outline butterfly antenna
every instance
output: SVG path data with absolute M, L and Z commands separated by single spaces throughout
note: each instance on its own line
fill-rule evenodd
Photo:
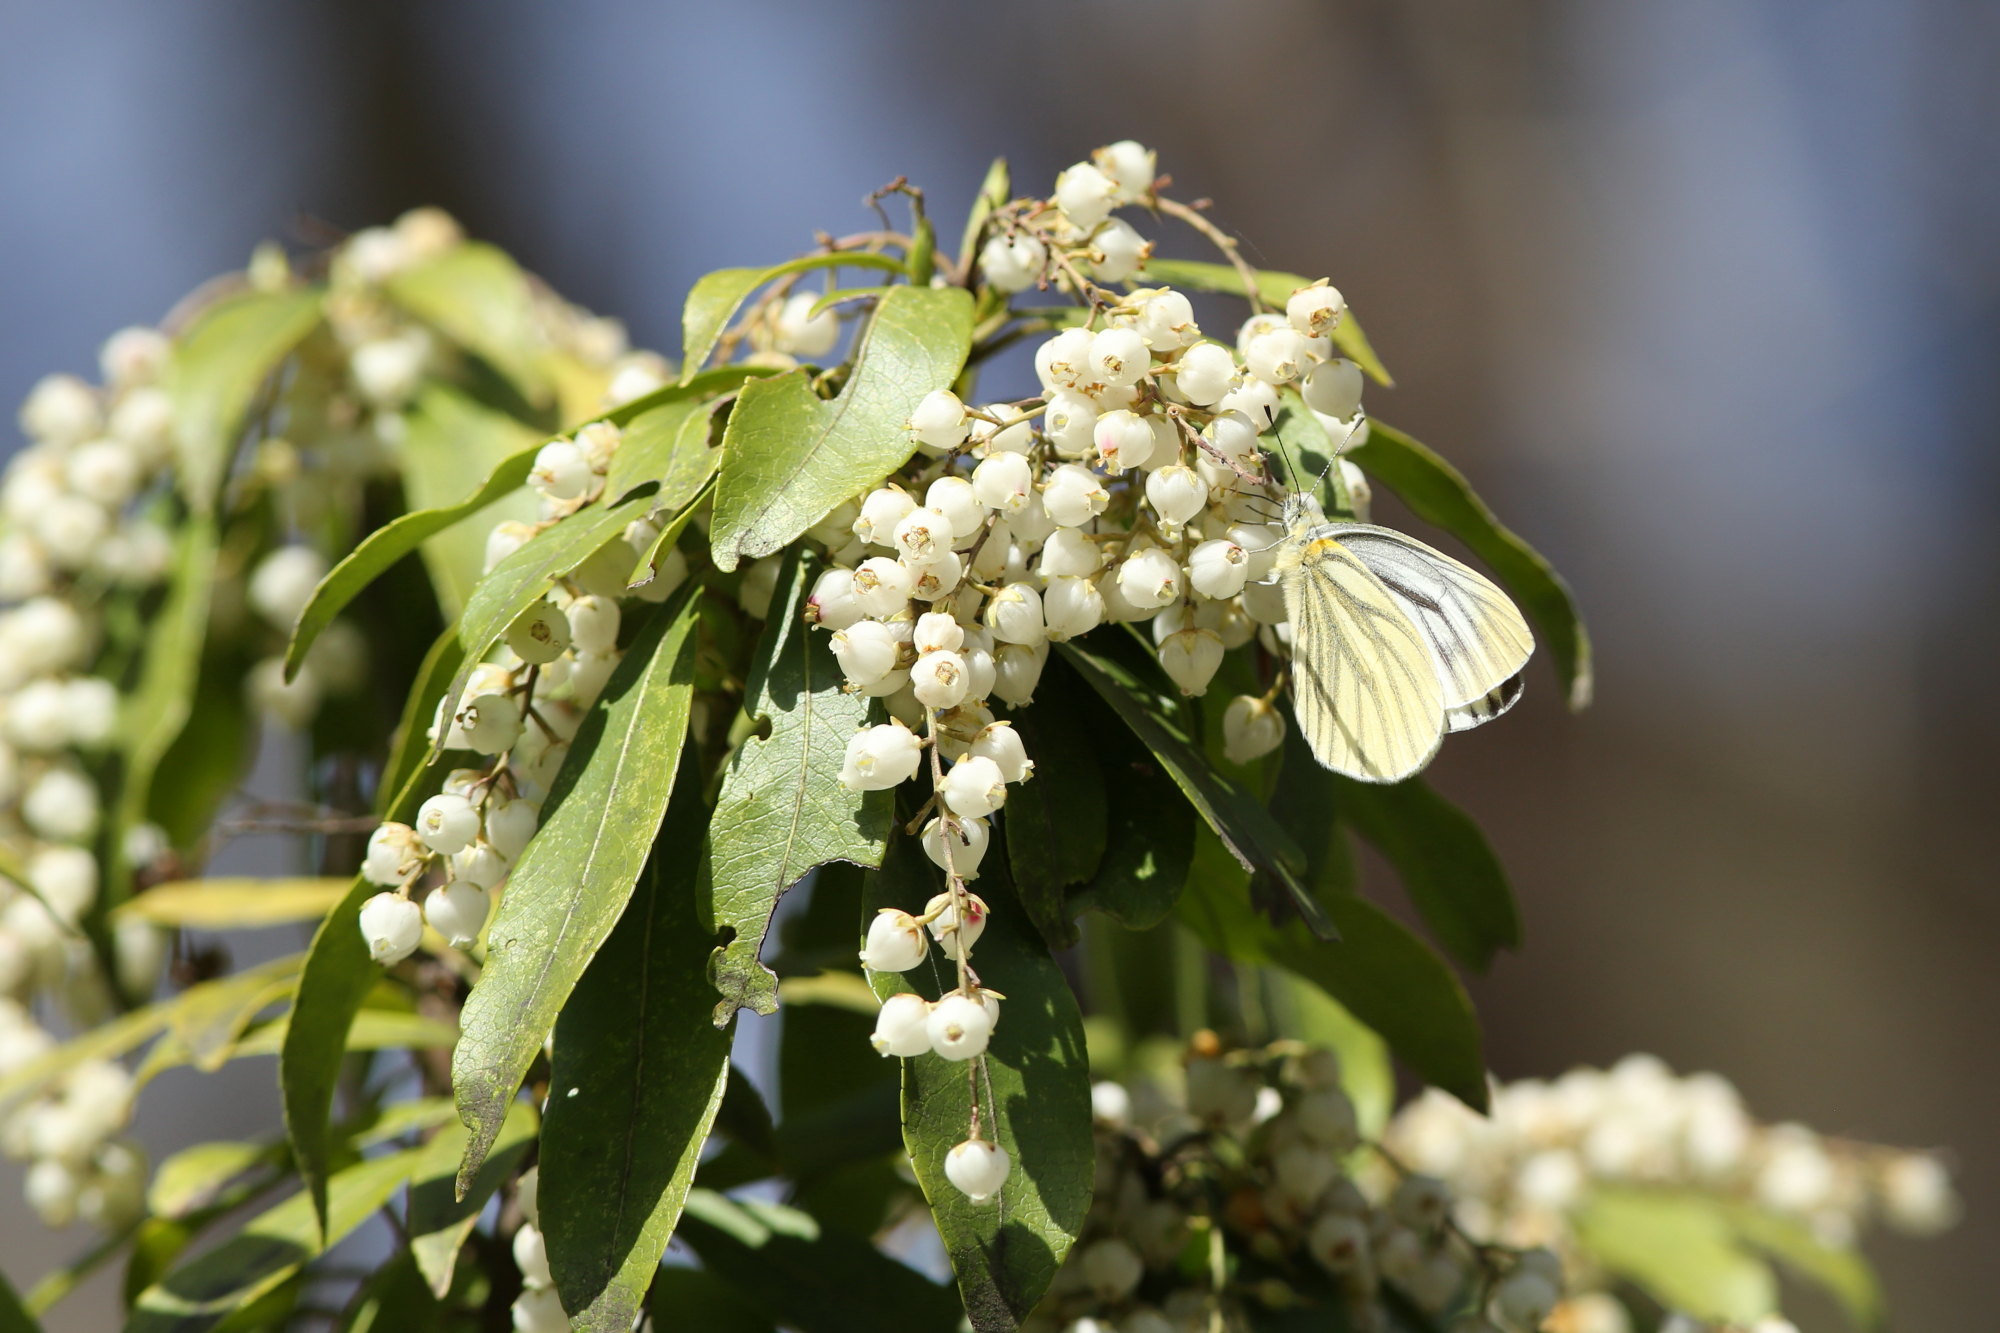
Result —
M 1313 491 L 1317 495 L 1326 477 L 1350 444 L 1355 434 L 1366 420 L 1365 409 L 1358 408 L 1341 442 L 1332 449 L 1326 465 L 1314 482 Z

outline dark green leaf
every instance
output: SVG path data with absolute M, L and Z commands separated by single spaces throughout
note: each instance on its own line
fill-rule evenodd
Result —
M 745 709 L 768 732 L 747 738 L 730 759 L 705 842 L 711 931 L 729 931 L 710 964 L 713 983 L 723 997 L 714 1009 L 717 1027 L 746 1005 L 763 1014 L 776 1011 L 777 981 L 758 958 L 778 899 L 814 867 L 835 860 L 866 866 L 879 864 L 891 820 L 890 792 L 850 792 L 837 781 L 849 738 L 878 713 L 872 699 L 842 691 L 842 675 L 825 638 L 811 633 L 802 616 L 817 562 L 795 547 L 780 573 L 763 634 L 751 662 Z
M 684 851 L 698 844 L 708 815 L 694 763 L 683 764 L 658 845 L 622 919 L 581 978 L 557 1025 L 548 1119 L 542 1135 L 540 1213 L 555 1281 L 577 1329 L 624 1333 L 633 1325 L 675 1226 L 728 1080 L 730 1038 L 708 1021 L 710 936 L 699 920 L 701 862 Z
M 933 1284 L 862 1239 L 822 1229 L 810 1215 L 782 1205 L 750 1200 L 739 1201 L 699 1188 L 688 1195 L 681 1233 L 710 1271 L 766 1314 L 800 1333 L 875 1333 L 886 1328 L 909 1333 L 953 1333 L 961 1317 L 950 1289 Z
M 279 1079 L 286 1132 L 299 1169 L 322 1214 L 333 1145 L 328 1133 L 333 1097 L 350 1030 L 368 994 L 383 974 L 369 953 L 358 924 L 361 906 L 381 888 L 358 876 L 347 893 L 314 933 L 285 1031 L 280 1056 Z M 430 748 L 423 732 L 463 654 L 449 628 L 426 657 L 405 706 L 401 728 L 381 780 L 376 812 L 383 820 L 409 821 L 435 781 L 425 763 Z
M 708 1333 L 776 1333 L 776 1325 L 749 1297 L 707 1269 L 664 1267 L 656 1277 L 648 1301 L 653 1327 L 662 1330 L 683 1328 Z
M 1488 564 L 1517 599 L 1552 654 L 1571 709 L 1587 707 L 1593 691 L 1592 647 L 1568 586 L 1547 561 L 1503 525 L 1472 489 L 1466 478 L 1441 457 L 1406 434 L 1378 420 L 1371 420 L 1369 439 L 1349 452 L 1348 457 L 1372 478 L 1395 492 L 1417 517 L 1455 535 Z
M 430 1291 L 412 1256 L 406 1251 L 394 1257 L 368 1277 L 350 1305 L 340 1326 L 342 1333 L 438 1333 L 444 1329 L 463 1326 L 463 1314 L 454 1320 L 454 1313 Z
M 1280 965 L 1320 987 L 1388 1041 L 1393 1051 L 1429 1082 L 1483 1111 L 1487 1100 L 1486 1074 L 1477 1019 L 1464 989 L 1447 964 L 1419 938 L 1371 902 L 1355 894 L 1328 894 L 1323 904 L 1342 934 L 1339 942 L 1316 941 L 1295 925 L 1275 926 L 1250 906 L 1244 876 L 1223 854 L 1219 842 L 1204 832 L 1198 836 L 1194 870 L 1177 907 L 1180 918 L 1210 949 L 1240 961 Z
M 1016 891 L 1030 918 L 1053 950 L 1070 947 L 1079 937 L 1065 893 L 1070 886 L 1086 883 L 1096 874 L 1106 850 L 1106 781 L 1097 761 L 1098 733 L 1087 711 L 1096 701 L 1069 672 L 1059 667 L 1060 681 L 1043 680 L 1033 708 L 1020 710 L 1012 720 L 1036 766 L 1032 780 L 1012 786 L 1001 821 Z
M 410 513 L 395 522 L 405 522 L 418 514 L 440 514 L 463 509 L 467 478 L 487 477 L 482 492 L 497 478 L 513 477 L 513 488 L 493 501 L 487 519 L 491 525 L 508 520 L 533 521 L 537 511 L 535 494 L 523 485 L 528 468 L 511 466 L 524 457 L 530 461 L 545 439 L 540 431 L 484 406 L 450 385 L 428 384 L 406 416 L 406 432 L 402 448 L 404 490 Z M 423 540 L 420 549 L 446 621 L 456 618 L 484 568 L 487 527 L 452 521 Z
M 450 1292 L 458 1256 L 484 1208 L 503 1183 L 514 1174 L 536 1137 L 538 1117 L 528 1104 L 518 1101 L 509 1105 L 500 1134 L 471 1186 L 461 1198 L 455 1193 L 456 1170 L 468 1136 L 462 1125 L 448 1125 L 425 1146 L 425 1155 L 414 1171 L 408 1202 L 406 1229 L 413 1257 L 431 1292 L 441 1298 Z
M 1580 1245 L 1596 1264 L 1638 1285 L 1662 1305 L 1705 1321 L 1748 1325 L 1777 1311 L 1777 1284 L 1768 1264 L 1740 1246 L 1722 1201 L 1690 1193 L 1609 1188 L 1596 1190 L 1572 1216 Z
M 1155 259 L 1148 262 L 1142 275 L 1146 281 L 1187 289 L 1220 292 L 1242 296 L 1248 295 L 1240 274 L 1231 264 L 1194 261 Z M 1379 384 L 1392 387 L 1394 382 L 1374 351 L 1350 308 L 1331 333 L 1334 344 Z M 1257 274 L 1258 294 L 1265 304 L 1282 312 L 1292 294 L 1313 281 L 1297 274 L 1261 269 Z
M 278 1289 L 322 1250 L 312 1201 L 304 1190 L 250 1221 L 238 1235 L 202 1253 L 141 1292 L 127 1327 L 128 1333 L 192 1333 L 215 1328 L 239 1309 Z M 375 1213 L 405 1184 L 426 1150 L 416 1148 L 362 1161 L 337 1173 L 328 1182 L 327 1246 L 339 1241 Z
M 612 459 L 604 490 L 607 497 L 620 498 L 647 481 L 659 482 L 655 503 L 665 512 L 677 512 L 688 504 L 714 474 L 721 454 L 709 442 L 717 401 L 691 397 L 662 405 L 638 416 L 624 428 L 624 437 Z M 719 372 L 712 372 L 701 379 L 714 383 Z M 751 378 L 749 370 L 741 370 L 739 382 Z
M 487 652 L 525 612 L 545 598 L 557 579 L 571 572 L 612 541 L 622 539 L 623 528 L 647 515 L 653 501 L 650 493 L 636 494 L 614 504 L 594 504 L 579 510 L 537 534 L 482 577 L 469 598 L 458 627 L 458 637 L 465 656 L 444 697 L 444 712 L 455 712 L 466 683 Z M 443 741 L 442 729 L 433 746 L 434 755 Z
M 1417 779 L 1391 785 L 1363 783 L 1328 773 L 1337 795 L 1331 808 L 1391 862 L 1427 925 L 1450 954 L 1475 970 L 1485 970 L 1498 950 L 1520 947 L 1521 922 L 1503 869 L 1474 820 Z M 1286 782 L 1290 782 L 1293 759 L 1288 746 Z
M 482 242 L 465 242 L 388 279 L 384 289 L 401 307 L 478 355 L 511 380 L 526 399 L 539 403 L 547 397 L 548 377 L 542 363 L 547 347 L 535 314 L 535 297 L 528 278 L 505 252 Z
M 989 859 L 976 887 L 992 910 L 976 951 L 980 982 L 1006 997 L 986 1055 L 981 1088 L 982 1134 L 1008 1152 L 1012 1168 L 997 1199 L 976 1205 L 946 1180 L 943 1161 L 951 1148 L 966 1139 L 971 1115 L 967 1066 L 927 1054 L 903 1061 L 904 1141 L 952 1262 L 967 1313 L 977 1333 L 1010 1333 L 1042 1297 L 1083 1225 L 1093 1188 L 1093 1141 L 1089 1103 L 1089 1070 L 1081 1017 L 1068 983 L 1006 884 L 1005 867 Z M 870 875 L 864 921 L 882 906 L 919 910 L 941 879 L 912 837 L 896 838 L 879 873 Z M 936 999 L 937 987 L 926 968 L 903 974 L 876 973 L 871 981 L 883 997 L 911 988 Z
M 1170 775 L 1133 735 L 1116 729 L 1097 733 L 1105 789 L 1107 835 L 1104 854 L 1093 878 L 1072 895 L 1073 911 L 1098 910 L 1130 931 L 1150 929 L 1169 915 L 1186 882 L 1193 855 L 1197 820 L 1190 818 L 1162 818 L 1161 811 L 1178 810 L 1184 798 Z
M 716 566 L 727 572 L 744 559 L 777 553 L 845 500 L 872 486 L 908 459 L 914 447 L 905 423 L 923 396 L 951 384 L 963 366 L 970 342 L 971 297 L 961 289 L 896 287 L 883 296 L 856 347 L 853 372 L 839 394 L 829 401 L 816 396 L 807 372 L 800 370 L 750 384 L 740 394 L 726 427 L 710 538 Z
M 0 1272 L 0 1333 L 41 1333 L 40 1324 L 31 1316 L 7 1281 L 4 1274 Z
M 169 845 L 179 848 L 195 847 L 208 830 L 225 801 L 242 787 L 256 753 L 257 725 L 242 681 L 246 664 L 232 645 L 211 643 L 197 669 L 193 695 L 184 725 L 157 766 L 175 776 L 172 782 L 154 782 L 148 795 L 147 818 L 167 832 Z
M 702 368 L 735 313 L 750 294 L 767 283 L 787 275 L 811 270 L 850 267 L 876 269 L 900 274 L 904 268 L 903 262 L 888 255 L 852 251 L 808 256 L 767 268 L 730 268 L 709 273 L 694 283 L 683 311 L 683 378 L 690 379 Z
M 690 589 L 646 619 L 572 742 L 572 757 L 554 780 L 539 831 L 513 867 L 492 923 L 485 966 L 461 1013 L 462 1036 L 453 1059 L 454 1094 L 461 1118 L 473 1131 L 459 1180 L 467 1188 L 498 1131 L 509 1104 L 578 979 L 623 912 L 660 827 L 686 735 L 691 702 L 697 589 Z
M 1266 873 L 1284 887 L 1308 924 L 1324 938 L 1333 934 L 1332 919 L 1304 883 L 1305 859 L 1298 845 L 1271 817 L 1263 805 L 1209 765 L 1190 741 L 1185 731 L 1158 706 L 1142 682 L 1130 669 L 1107 653 L 1074 641 L 1060 645 L 1061 651 L 1163 767 L 1230 854 L 1245 870 Z
M 227 297 L 206 308 L 178 340 L 165 384 L 176 408 L 176 471 L 183 496 L 196 515 L 211 515 L 235 446 L 260 387 L 320 321 L 322 292 L 316 288 L 301 288 L 278 292 L 252 292 Z

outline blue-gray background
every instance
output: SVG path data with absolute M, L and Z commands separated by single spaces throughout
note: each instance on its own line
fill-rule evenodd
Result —
M 814 228 L 864 228 L 863 192 L 906 173 L 954 215 L 991 156 L 1006 152 L 1029 188 L 1098 142 L 1136 135 L 1271 266 L 1333 275 L 1401 381 L 1370 406 L 1446 450 L 1575 581 L 1601 645 L 1600 706 L 1568 718 L 1544 675 L 1513 720 L 1452 745 L 1436 776 L 1487 823 L 1518 878 L 1531 944 L 1477 987 L 1500 1075 L 1548 1074 L 1638 1048 L 1735 1077 L 1759 1112 L 1872 1139 L 1956 1147 L 1973 1214 L 1954 1238 L 1878 1247 L 1907 1329 L 1967 1329 L 1990 1321 L 1995 1184 L 1993 781 L 1996 564 L 1993 553 L 2000 8 L 1977 0 L 1635 0 L 1631 3 L 939 3 L 264 3 L 0 0 L 0 400 L 14 403 L 45 370 L 89 371 L 100 338 L 245 258 L 256 239 L 367 225 L 422 201 L 442 204 L 585 304 L 626 318 L 638 342 L 674 351 L 680 295 L 700 272 L 804 249 Z M 157 1147 L 275 1124 L 267 1066 L 161 1084 L 146 1134 Z M 19 1280 L 80 1245 L 25 1220 L 12 1170 L 0 1171 L 0 1266 Z M 64 1306 L 53 1328 L 105 1327 L 101 1291 Z

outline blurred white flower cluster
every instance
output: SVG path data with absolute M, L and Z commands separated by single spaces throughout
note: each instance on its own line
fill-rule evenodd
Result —
M 1515 1246 L 1547 1246 L 1562 1256 L 1580 1289 L 1606 1282 L 1578 1243 L 1572 1220 L 1600 1187 L 1641 1186 L 1690 1190 L 1744 1203 L 1802 1223 L 1829 1247 L 1850 1248 L 1872 1220 L 1915 1235 L 1934 1234 L 1954 1224 L 1960 1208 L 1948 1174 L 1938 1156 L 1826 1137 L 1799 1123 L 1761 1124 L 1750 1116 L 1734 1086 L 1713 1073 L 1678 1076 L 1656 1057 L 1636 1053 L 1607 1070 L 1579 1068 L 1551 1081 L 1525 1080 L 1494 1087 L 1491 1116 L 1483 1118 L 1443 1093 L 1429 1090 L 1400 1112 L 1385 1131 L 1384 1144 L 1403 1165 L 1448 1181 L 1457 1197 L 1454 1216 L 1466 1230 Z M 1570 1325 L 1571 1333 L 1623 1333 L 1630 1327 L 1617 1303 L 1600 1296 Z
M 1205 1033 L 1194 1042 L 1181 1078 L 1150 1076 L 1093 1088 L 1097 1141 L 1095 1198 L 1082 1236 L 1028 1326 L 1035 1333 L 1200 1333 L 1247 1328 L 1276 1313 L 1316 1308 L 1334 1325 L 1365 1331 L 1410 1326 L 1400 1315 L 1413 1310 L 1456 1333 L 1537 1329 L 1560 1306 L 1564 1270 L 1550 1250 L 1499 1247 L 1454 1223 L 1457 1201 L 1447 1183 L 1429 1174 L 1359 1171 L 1375 1159 L 1361 1143 L 1354 1108 L 1342 1089 L 1340 1063 L 1332 1051 L 1288 1042 L 1257 1050 L 1226 1052 Z

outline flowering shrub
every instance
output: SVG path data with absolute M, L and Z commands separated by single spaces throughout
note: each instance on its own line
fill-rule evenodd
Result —
M 38 1215 L 104 1233 L 78 1266 L 0 1304 L 0 1322 L 51 1306 L 91 1267 L 123 1258 L 134 1328 L 266 1327 L 331 1313 L 353 1326 L 629 1329 L 644 1316 L 706 1328 L 1214 1328 L 1623 1329 L 1667 1311 L 1742 1322 L 1777 1317 L 1768 1255 L 1877 1310 L 1852 1240 L 1865 1205 L 1928 1227 L 1949 1221 L 1949 1187 L 1933 1160 L 1752 1128 L 1725 1088 L 1629 1063 L 1589 1086 L 1489 1090 L 1476 1021 L 1450 961 L 1478 970 L 1520 938 L 1508 885 L 1472 823 L 1415 777 L 1446 737 L 1506 713 L 1538 641 L 1569 704 L 1589 699 L 1590 647 L 1563 584 L 1438 455 L 1363 411 L 1364 382 L 1389 379 L 1338 290 L 1323 280 L 1259 270 L 1128 141 L 1064 170 L 1049 197 L 1016 197 L 996 164 L 951 255 L 940 250 L 920 192 L 893 185 L 910 217 L 773 266 L 711 273 L 687 298 L 680 363 L 628 349 L 619 325 L 574 309 L 431 209 L 298 260 L 269 247 L 167 320 L 107 342 L 102 387 L 51 376 L 30 395 L 0 505 L 0 1117 Z M 150 1077 L 276 1054 L 283 1138 L 198 1145 L 151 1169 L 125 1128 Z M 297 835 L 300 877 L 246 880 L 204 874 L 226 841 L 261 830 Z M 733 1016 L 784 1008 L 775 1105 L 730 1063 Z M 243 793 L 259 725 L 297 734 L 303 800 Z M 1353 836 L 1387 856 L 1436 946 L 1354 890 Z M 317 922 L 307 951 L 233 973 L 217 931 Z M 1497 579 L 1368 518 L 1377 485 L 1462 543 Z M 318 1257 L 390 1207 L 392 1256 L 359 1281 Z M 1144 218 L 1185 223 L 1221 262 L 1156 257 Z M 981 390 L 997 354 L 1032 344 L 1035 383 Z M 1433 1089 L 1389 1122 L 1389 1053 Z M 1147 1033 L 1194 1043 L 1141 1069 Z M 919 1273 L 934 1234 L 956 1288 Z M 1129 1088 L 1089 1072 L 1130 1056 Z

